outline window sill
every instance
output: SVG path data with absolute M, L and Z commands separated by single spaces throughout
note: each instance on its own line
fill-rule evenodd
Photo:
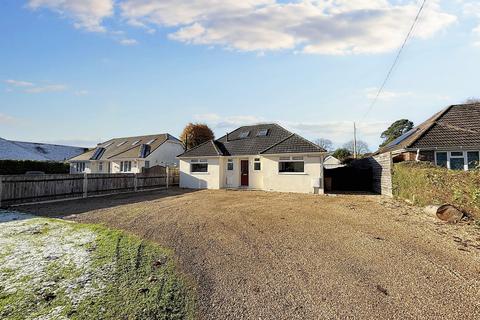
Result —
M 290 172 L 280 173 L 279 171 L 278 175 L 308 175 L 307 173 L 303 172 Z
M 205 172 L 189 172 L 193 175 L 208 175 L 211 173 Z

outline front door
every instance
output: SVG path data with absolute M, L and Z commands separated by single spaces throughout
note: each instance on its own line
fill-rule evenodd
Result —
M 241 186 L 248 186 L 249 184 L 249 161 L 247 160 L 241 160 Z

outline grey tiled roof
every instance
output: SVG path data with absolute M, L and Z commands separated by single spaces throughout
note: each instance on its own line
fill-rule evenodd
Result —
M 214 141 L 212 140 L 208 143 L 203 144 L 187 151 L 178 157 L 187 157 L 216 156 L 221 155 L 225 156 L 248 155 L 283 153 L 301 153 L 326 152 L 323 149 L 303 138 L 290 132 L 277 124 L 257 124 L 259 125 L 243 126 Z M 256 136 L 261 130 L 268 130 L 266 136 Z M 249 133 L 246 137 L 242 138 L 242 133 Z
M 90 160 L 98 148 L 104 148 L 105 150 L 97 160 L 129 159 L 132 158 L 140 158 L 140 151 L 143 145 L 148 144 L 150 147 L 149 155 L 161 145 L 168 140 L 177 142 L 181 142 L 178 139 L 167 133 L 161 134 L 140 136 L 117 138 L 111 139 L 105 142 L 98 144 L 96 148 L 90 150 L 74 158 L 70 159 L 70 161 L 83 161 Z
M 320 152 L 325 151 L 316 145 L 296 134 L 293 134 L 288 137 L 282 141 L 267 149 L 260 153 L 265 154 L 273 154 L 294 153 L 303 153 Z
M 429 149 L 469 149 L 480 150 L 480 103 L 470 104 L 452 105 L 439 112 L 429 119 L 405 134 L 377 152 L 380 153 L 412 148 Z

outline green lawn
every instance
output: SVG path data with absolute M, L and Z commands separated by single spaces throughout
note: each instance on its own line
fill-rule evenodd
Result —
M 0 213 L 0 319 L 188 319 L 192 319 L 194 307 L 191 292 L 184 278 L 175 271 L 170 252 L 154 244 L 125 233 L 96 225 L 86 225 L 67 222 L 61 220 L 31 217 L 29 219 L 12 221 L 1 218 L 5 213 Z

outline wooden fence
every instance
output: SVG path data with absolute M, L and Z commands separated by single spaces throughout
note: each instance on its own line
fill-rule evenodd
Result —
M 163 172 L 130 174 L 126 173 L 122 174 L 63 174 L 41 175 L 14 175 L 0 176 L 0 207 L 24 203 L 32 203 L 45 201 L 62 199 L 83 198 L 94 196 L 127 192 L 134 192 L 175 186 L 179 184 L 179 172 L 177 168 L 171 168 Z
M 384 195 L 392 197 L 393 196 L 392 177 L 392 172 L 393 168 L 392 157 L 391 153 L 384 153 L 378 155 L 354 161 L 352 164 L 354 167 L 361 168 L 370 168 L 372 171 L 372 181 L 373 183 L 372 188 L 374 192 Z

